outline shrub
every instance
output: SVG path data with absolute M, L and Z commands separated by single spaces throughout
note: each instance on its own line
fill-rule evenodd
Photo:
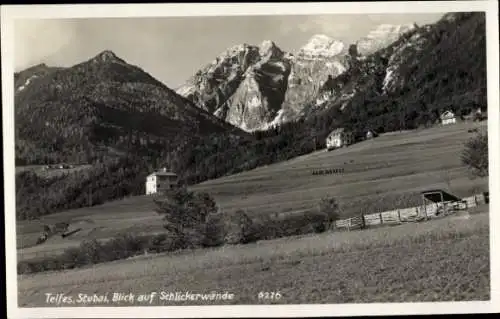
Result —
M 461 156 L 462 163 L 468 167 L 473 176 L 478 177 L 483 177 L 488 176 L 488 138 L 487 134 L 479 134 L 467 141 L 463 150 Z
M 206 234 L 207 222 L 210 216 L 217 213 L 217 207 L 215 202 L 211 196 L 207 193 L 198 193 L 190 192 L 183 187 L 170 192 L 160 199 L 154 201 L 157 205 L 157 213 L 164 216 L 164 228 L 168 230 L 172 235 L 176 237 L 181 248 L 187 248 L 203 246 L 206 240 Z
M 159 234 L 153 236 L 149 238 L 147 245 L 147 247 L 148 251 L 158 253 L 169 249 L 164 249 L 168 246 L 171 246 L 171 242 L 168 237 L 167 234 Z
M 253 241 L 266 239 L 272 239 L 303 234 L 324 232 L 327 228 L 327 217 L 325 213 L 319 212 L 314 210 L 301 212 L 295 212 L 284 214 L 276 215 L 263 214 L 253 219 L 252 228 L 252 237 Z
M 77 247 L 74 247 L 66 249 L 60 257 L 61 261 L 62 259 L 62 264 L 61 268 L 64 269 L 70 269 L 81 266 L 85 265 L 85 264 L 82 257 L 81 256 L 80 249 Z
M 226 225 L 227 231 L 224 238 L 224 242 L 230 244 L 245 244 L 251 242 L 256 241 L 258 237 L 256 229 L 253 221 L 242 209 L 238 210 L 228 218 L 228 222 Z
M 254 237 L 258 239 L 255 240 L 265 240 L 269 239 L 278 238 L 281 236 L 280 227 L 277 216 L 272 217 L 271 215 L 267 214 L 261 214 L 261 215 L 253 219 L 253 223 L 252 227 L 254 230 Z
M 46 233 L 51 233 L 52 231 L 51 227 L 48 225 L 44 225 L 43 228 L 43 232 Z
M 150 236 L 134 236 L 126 234 L 113 238 L 106 242 L 102 243 L 96 240 L 88 240 L 84 241 L 77 247 L 67 248 L 61 255 L 39 259 L 20 261 L 17 268 L 19 274 L 40 272 L 50 270 L 56 270 L 69 269 L 126 258 L 142 253 L 145 249 L 149 249 L 158 252 L 173 250 L 177 248 L 171 244 L 171 239 L 165 234 Z
M 32 263 L 31 263 L 27 261 L 19 261 L 17 265 L 17 270 L 18 274 L 27 274 L 35 272 L 33 270 L 33 268 Z
M 80 248 L 81 257 L 84 264 L 94 264 L 100 262 L 100 250 L 101 252 L 103 247 L 102 247 L 99 242 L 95 239 L 93 240 L 86 240 L 81 243 Z
M 104 253 L 102 259 L 103 260 L 108 261 L 127 258 L 141 251 L 145 245 L 141 244 L 141 238 L 137 236 L 133 236 L 128 234 L 123 234 L 114 238 L 103 244 L 102 243 L 101 249 Z
M 321 233 L 327 230 L 328 218 L 328 217 L 325 213 L 318 211 L 308 211 L 305 215 L 315 233 Z
M 329 227 L 330 229 L 335 222 L 335 221 L 339 219 L 340 215 L 340 210 L 337 201 L 333 198 L 323 198 L 320 202 L 318 206 L 319 214 L 323 213 L 325 216 L 325 228 L 329 229 Z
M 203 247 L 209 247 L 218 246 L 224 244 L 227 231 L 226 226 L 224 222 L 224 216 L 221 212 L 216 214 L 210 214 L 207 219 L 204 229 L 204 235 Z

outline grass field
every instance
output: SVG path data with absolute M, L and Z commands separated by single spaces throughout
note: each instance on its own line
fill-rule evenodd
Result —
M 411 132 L 394 133 L 330 152 L 321 151 L 273 165 L 199 184 L 193 189 L 209 192 L 215 196 L 224 209 L 231 210 L 242 208 L 252 211 L 265 212 L 275 212 L 299 210 L 314 207 L 322 196 L 330 195 L 338 198 L 345 215 L 368 213 L 412 206 L 420 204 L 419 191 L 436 188 L 448 189 L 452 193 L 462 197 L 486 190 L 488 183 L 487 179 L 470 180 L 466 170 L 461 164 L 460 155 L 465 141 L 473 136 L 466 130 L 473 126 L 480 126 L 486 131 L 486 125 L 469 123 Z M 331 175 L 312 175 L 312 170 L 343 168 L 343 174 Z
M 470 180 L 459 159 L 465 141 L 474 135 L 466 131 L 473 126 L 486 130 L 486 123 L 462 123 L 454 125 L 423 130 L 388 134 L 344 148 L 329 152 L 323 150 L 290 160 L 195 185 L 191 190 L 208 192 L 214 196 L 220 209 L 230 212 L 240 208 L 250 213 L 290 213 L 314 208 L 323 196 L 333 196 L 339 200 L 344 216 L 363 213 L 370 213 L 412 206 L 420 203 L 419 191 L 434 188 L 443 188 L 458 196 L 469 196 L 488 189 L 488 178 Z M 154 212 L 154 204 L 149 196 L 137 196 L 93 207 L 74 210 L 46 216 L 37 221 L 22 221 L 17 224 L 18 260 L 60 253 L 66 247 L 77 245 L 84 239 L 91 238 L 101 239 L 112 237 L 122 232 L 130 232 L 135 234 L 163 232 L 161 217 Z M 32 247 L 43 228 L 43 224 L 53 224 L 57 222 L 68 222 L 74 227 L 83 228 L 80 232 L 64 239 L 59 236 L 51 238 L 43 244 Z M 312 175 L 312 170 L 342 168 L 344 173 L 335 175 Z
M 489 276 L 489 224 L 487 211 L 463 217 L 451 217 L 433 221 L 360 231 L 333 233 L 284 238 L 245 245 L 158 255 L 106 263 L 70 271 L 52 272 L 18 276 L 18 295 L 20 307 L 30 307 L 57 306 L 45 303 L 45 293 L 64 293 L 76 302 L 79 293 L 95 294 L 132 293 L 136 295 L 135 303 L 91 304 L 97 306 L 107 306 L 150 305 L 137 302 L 137 295 L 163 292 L 220 293 L 227 292 L 235 294 L 232 301 L 200 301 L 178 302 L 155 299 L 151 305 L 212 304 L 323 303 L 446 301 L 488 300 L 490 295 Z M 280 300 L 259 300 L 257 294 L 261 292 L 280 292 Z M 84 304 L 74 303 L 65 306 L 80 306 Z

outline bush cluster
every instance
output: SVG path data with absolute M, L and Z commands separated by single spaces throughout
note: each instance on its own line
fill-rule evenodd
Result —
M 127 258 L 148 253 L 172 252 L 176 250 L 220 246 L 226 244 L 246 244 L 260 240 L 266 240 L 289 236 L 322 232 L 329 229 L 338 216 L 338 206 L 334 199 L 330 198 L 322 200 L 317 209 L 298 213 L 267 215 L 260 215 L 252 214 L 252 218 L 245 211 L 241 210 L 228 214 L 219 212 L 212 197 L 205 193 L 193 193 L 183 189 L 178 189 L 157 200 L 158 213 L 164 215 L 164 221 L 165 233 L 150 235 L 136 235 L 124 234 L 106 241 L 90 240 L 83 241 L 79 246 L 66 249 L 61 255 L 20 261 L 17 267 L 19 274 L 23 274 L 77 268 L 100 263 Z

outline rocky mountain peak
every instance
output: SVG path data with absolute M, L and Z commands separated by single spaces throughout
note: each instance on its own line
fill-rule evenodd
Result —
M 359 40 L 357 44 L 359 53 L 363 55 L 368 55 L 376 51 L 386 47 L 390 44 L 397 40 L 401 35 L 414 29 L 416 25 L 412 24 L 397 25 L 387 24 L 381 24 L 374 29 L 370 31 L 367 35 Z
M 323 34 L 316 34 L 310 38 L 306 45 L 305 45 L 299 50 L 298 55 L 302 57 L 310 58 L 327 57 L 332 57 L 336 56 L 340 54 L 344 51 L 345 46 L 342 41 L 335 40 Z
M 378 26 L 373 30 L 372 29 L 366 37 L 371 38 L 387 36 L 387 34 L 400 34 L 406 31 L 410 30 L 414 28 L 413 24 L 396 25 L 388 24 L 382 24 Z
M 92 61 L 95 63 L 101 62 L 107 63 L 111 62 L 118 63 L 125 63 L 125 61 L 118 57 L 115 53 L 110 50 L 104 50 L 93 58 Z
M 443 15 L 442 19 L 443 21 L 454 22 L 458 17 L 457 13 L 453 12 L 449 12 L 451 13 L 447 13 Z
M 232 56 L 239 53 L 244 52 L 253 47 L 255 47 L 243 42 L 242 44 L 237 44 L 230 47 L 222 53 L 221 52 L 220 56 Z
M 32 67 L 34 69 L 45 69 L 49 67 L 44 63 L 39 63 L 41 64 L 38 64 Z
M 264 40 L 259 46 L 259 52 L 260 56 L 272 58 L 278 58 L 283 56 L 283 51 L 278 47 L 276 45 L 273 41 L 269 40 Z

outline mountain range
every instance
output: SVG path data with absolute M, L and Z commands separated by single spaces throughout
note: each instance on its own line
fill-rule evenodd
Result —
M 443 110 L 453 110 L 459 117 L 479 108 L 486 110 L 486 44 L 485 13 L 448 13 L 431 25 L 381 26 L 356 43 L 348 45 L 324 35 L 315 35 L 295 53 L 284 52 L 272 41 L 264 41 L 258 45 L 242 44 L 229 48 L 174 91 L 138 67 L 129 64 L 110 51 L 104 51 L 89 60 L 68 68 L 52 67 L 41 64 L 14 74 L 15 96 L 16 166 L 67 162 L 92 164 L 90 169 L 52 178 L 41 178 L 29 173 L 18 174 L 16 178 L 17 218 L 30 218 L 70 208 L 92 205 L 125 196 L 144 193 L 144 178 L 152 170 L 164 165 L 176 171 L 184 182 L 194 183 L 255 168 L 302 155 L 324 147 L 324 140 L 332 129 L 342 127 L 352 130 L 357 138 L 369 130 L 383 132 L 416 128 L 434 123 Z
M 189 99 L 202 109 L 248 132 L 267 129 L 271 127 L 302 118 L 308 105 L 314 102 L 320 103 L 324 96 L 318 96 L 323 85 L 330 77 L 337 77 L 351 67 L 350 52 L 355 49 L 360 56 L 365 57 L 385 47 L 395 41 L 402 35 L 415 29 L 416 25 L 392 25 L 382 24 L 356 43 L 349 45 L 321 34 L 315 35 L 295 53 L 284 52 L 273 41 L 267 40 L 258 45 L 241 44 L 229 48 L 200 70 L 182 86 L 176 89 L 177 93 Z
M 136 66 L 130 65 L 110 51 L 104 51 L 89 60 L 68 68 L 54 68 L 41 64 L 15 74 L 15 104 L 17 161 L 31 164 L 66 161 L 87 163 L 105 155 L 120 154 L 131 151 L 148 155 L 152 149 L 174 149 L 198 135 L 203 135 L 220 132 L 231 132 L 238 136 L 245 134 L 238 129 L 197 107 Z

